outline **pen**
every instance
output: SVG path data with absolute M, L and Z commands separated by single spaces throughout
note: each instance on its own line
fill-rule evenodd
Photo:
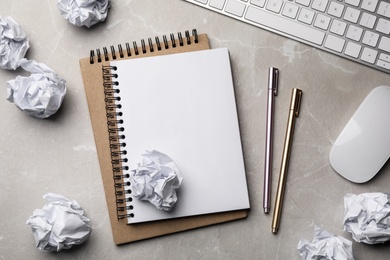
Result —
M 299 115 L 300 106 L 302 94 L 302 91 L 296 88 L 292 89 L 292 93 L 290 105 L 286 132 L 283 151 L 280 173 L 277 190 L 274 211 L 272 223 L 272 233 L 276 234 L 278 231 L 280 222 L 282 206 L 285 189 L 286 183 L 287 173 L 289 158 L 291 150 L 294 130 L 295 120 Z
M 277 68 L 271 67 L 269 68 L 268 87 L 267 107 L 266 122 L 266 133 L 265 156 L 264 176 L 263 199 L 263 203 L 264 213 L 269 213 L 270 209 L 271 186 L 272 166 L 272 155 L 273 133 L 273 129 L 274 107 L 274 100 L 276 95 L 277 97 L 279 71 Z

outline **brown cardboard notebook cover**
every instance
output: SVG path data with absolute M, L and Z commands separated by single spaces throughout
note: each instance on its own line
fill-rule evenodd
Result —
M 131 47 L 127 44 L 124 50 L 120 44 L 117 51 L 112 45 L 110 54 L 105 47 L 101 53 L 98 49 L 95 57 L 94 51 L 91 51 L 91 56 L 80 60 L 80 65 L 91 119 L 98 156 L 111 224 L 115 244 L 121 244 L 163 235 L 196 228 L 229 221 L 247 217 L 247 210 L 243 210 L 211 214 L 150 222 L 128 225 L 125 218 L 118 220 L 118 214 L 114 183 L 109 137 L 107 125 L 106 108 L 102 74 L 102 65 L 108 65 L 109 60 L 118 59 L 127 59 L 194 51 L 209 49 L 209 45 L 208 38 L 206 34 L 197 35 L 195 30 L 191 37 L 187 31 L 184 38 L 179 33 L 177 39 L 172 33 L 169 41 L 164 37 L 162 41 L 157 36 L 154 44 L 150 38 L 147 44 L 141 40 L 141 46 L 137 47 L 135 41 Z

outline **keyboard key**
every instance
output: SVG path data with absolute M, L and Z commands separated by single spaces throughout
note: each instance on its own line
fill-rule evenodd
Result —
M 362 43 L 363 41 L 363 43 L 372 47 L 375 47 L 377 44 L 379 38 L 379 34 L 374 33 L 369 31 L 366 31 L 363 37 Z
M 316 10 L 323 12 L 325 11 L 328 3 L 328 0 L 314 0 L 311 7 Z
M 296 0 L 295 2 L 298 4 L 306 6 L 309 6 L 311 0 Z
M 328 12 L 329 14 L 333 16 L 338 17 L 340 18 L 344 9 L 344 6 L 341 4 L 334 1 L 332 1 L 329 7 Z
M 361 25 L 370 29 L 373 29 L 376 19 L 376 17 L 375 16 L 368 13 L 363 13 L 363 14 L 360 21 L 360 25 Z
M 344 15 L 344 19 L 353 23 L 357 23 L 359 17 L 361 12 L 358 10 L 354 8 L 349 7 L 348 6 Z
M 341 38 L 332 35 L 328 35 L 327 39 L 326 40 L 324 45 L 325 47 L 338 52 L 342 52 L 345 42 L 345 40 Z
M 371 12 L 374 12 L 378 3 L 378 0 L 363 0 L 361 7 L 363 9 L 367 10 Z
M 292 21 L 282 17 L 283 16 L 278 16 L 254 7 L 249 6 L 246 13 L 245 18 L 260 25 L 268 27 L 272 29 L 298 38 L 315 44 L 317 45 L 321 45 L 325 37 L 325 33 L 315 29 L 306 26 Z
M 225 0 L 210 0 L 209 6 L 210 5 L 211 7 L 218 8 L 216 9 L 222 10 L 223 7 L 225 3 Z
M 388 55 L 383 53 L 381 54 L 380 55 L 379 59 L 385 61 L 390 62 L 390 55 Z
M 353 42 L 348 42 L 345 50 L 345 54 L 354 58 L 358 58 L 359 55 L 361 50 L 361 46 L 360 45 Z
M 377 13 L 380 15 L 390 18 L 390 3 L 386 3 L 385 1 L 382 1 L 379 6 Z
M 266 8 L 267 9 L 273 12 L 278 13 L 279 13 L 283 4 L 283 1 L 281 0 L 269 0 Z
M 383 36 L 380 41 L 378 48 L 381 50 L 383 50 L 390 53 L 390 38 Z
M 242 17 L 243 14 L 246 7 L 247 6 L 243 3 L 235 0 L 229 0 L 225 9 L 225 11 L 231 14 L 238 16 L 238 17 Z
M 378 66 L 388 70 L 390 70 L 390 62 L 387 62 L 382 60 L 378 60 L 377 63 Z
M 375 61 L 378 53 L 377 51 L 367 47 L 366 46 L 363 50 L 361 57 L 362 60 L 367 62 L 371 64 L 374 64 Z
M 352 25 L 350 25 L 347 32 L 346 37 L 348 38 L 356 41 L 360 41 L 363 31 L 363 29 L 359 27 Z
M 390 20 L 386 20 L 382 18 L 379 18 L 376 28 L 376 31 L 386 34 L 390 34 Z M 389 9 L 390 11 L 390 7 L 389 5 Z
M 302 8 L 298 18 L 298 20 L 302 22 L 307 24 L 311 24 L 313 20 L 314 16 L 315 13 L 312 11 L 305 8 Z
M 330 17 L 320 14 L 318 14 L 315 21 L 314 26 L 321 29 L 326 30 L 328 29 L 330 22 Z
M 288 2 L 287 1 L 283 9 L 282 14 L 283 15 L 290 18 L 295 19 L 297 15 L 299 8 L 299 7 L 295 5 Z
M 344 33 L 346 29 L 347 24 L 344 22 L 334 19 L 336 20 L 333 20 L 330 30 L 332 32 L 336 34 L 341 36 L 345 34 Z
M 360 0 L 345 0 L 345 3 L 358 7 L 356 6 L 359 6 L 360 2 Z
M 264 7 L 266 0 L 251 0 L 250 3 L 256 6 L 260 7 Z
M 201 3 L 206 4 L 208 0 L 195 0 L 196 2 L 200 2 Z

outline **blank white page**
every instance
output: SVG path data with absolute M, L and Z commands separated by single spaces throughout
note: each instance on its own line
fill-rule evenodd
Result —
M 160 211 L 149 202 L 135 199 L 130 203 L 134 208 L 127 213 L 134 213 L 134 218 L 128 218 L 128 223 L 134 223 L 164 219 L 244 209 L 249 209 L 249 201 L 233 84 L 228 50 L 224 48 L 152 57 L 114 61 L 109 64 L 117 67 L 120 100 L 126 146 L 129 170 L 135 169 L 142 159 L 141 155 L 147 150 L 156 150 L 166 154 L 174 160 L 184 177 L 182 185 L 177 192 L 179 199 L 170 212 Z

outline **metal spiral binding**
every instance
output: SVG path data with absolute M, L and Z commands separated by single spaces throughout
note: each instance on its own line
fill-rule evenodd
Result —
M 161 44 L 159 37 L 155 37 L 155 45 L 153 42 L 152 38 L 148 38 L 147 43 L 143 38 L 141 41 L 141 47 L 138 47 L 137 42 L 133 41 L 133 48 L 129 43 L 125 43 L 125 47 L 126 51 L 124 53 L 122 44 L 118 44 L 118 51 L 117 53 L 113 45 L 109 46 L 111 51 L 110 54 L 106 47 L 103 47 L 103 56 L 101 53 L 100 49 L 96 49 L 96 53 L 97 59 L 95 59 L 95 51 L 93 50 L 90 51 L 90 64 L 94 64 L 95 62 L 100 63 L 104 61 L 108 61 L 130 57 L 134 55 L 136 56 L 144 54 L 148 52 L 160 51 L 163 49 L 176 48 L 179 46 L 189 45 L 193 43 L 198 43 L 198 35 L 196 29 L 192 29 L 192 38 L 189 31 L 185 31 L 184 39 L 180 31 L 177 35 L 177 41 L 174 34 L 170 34 L 170 42 L 166 36 L 167 35 L 163 35 L 163 44 Z
M 127 153 L 125 149 L 126 145 L 125 140 L 125 136 L 123 133 L 125 129 L 122 127 L 123 121 L 122 117 L 123 115 L 120 110 L 122 106 L 119 103 L 121 99 L 120 96 L 119 82 L 117 80 L 118 76 L 116 73 L 117 68 L 114 66 L 102 66 L 103 84 L 105 97 L 106 113 L 109 138 L 110 151 L 116 201 L 117 215 L 118 219 L 130 218 L 134 216 L 134 214 L 129 212 L 133 210 L 133 206 L 127 204 L 133 200 L 128 194 L 131 194 L 129 178 L 129 174 L 127 173 L 129 169 L 125 164 L 129 161 L 126 157 Z M 105 59 L 109 56 L 106 48 L 103 49 Z M 124 52 L 120 51 L 119 55 L 121 56 Z

